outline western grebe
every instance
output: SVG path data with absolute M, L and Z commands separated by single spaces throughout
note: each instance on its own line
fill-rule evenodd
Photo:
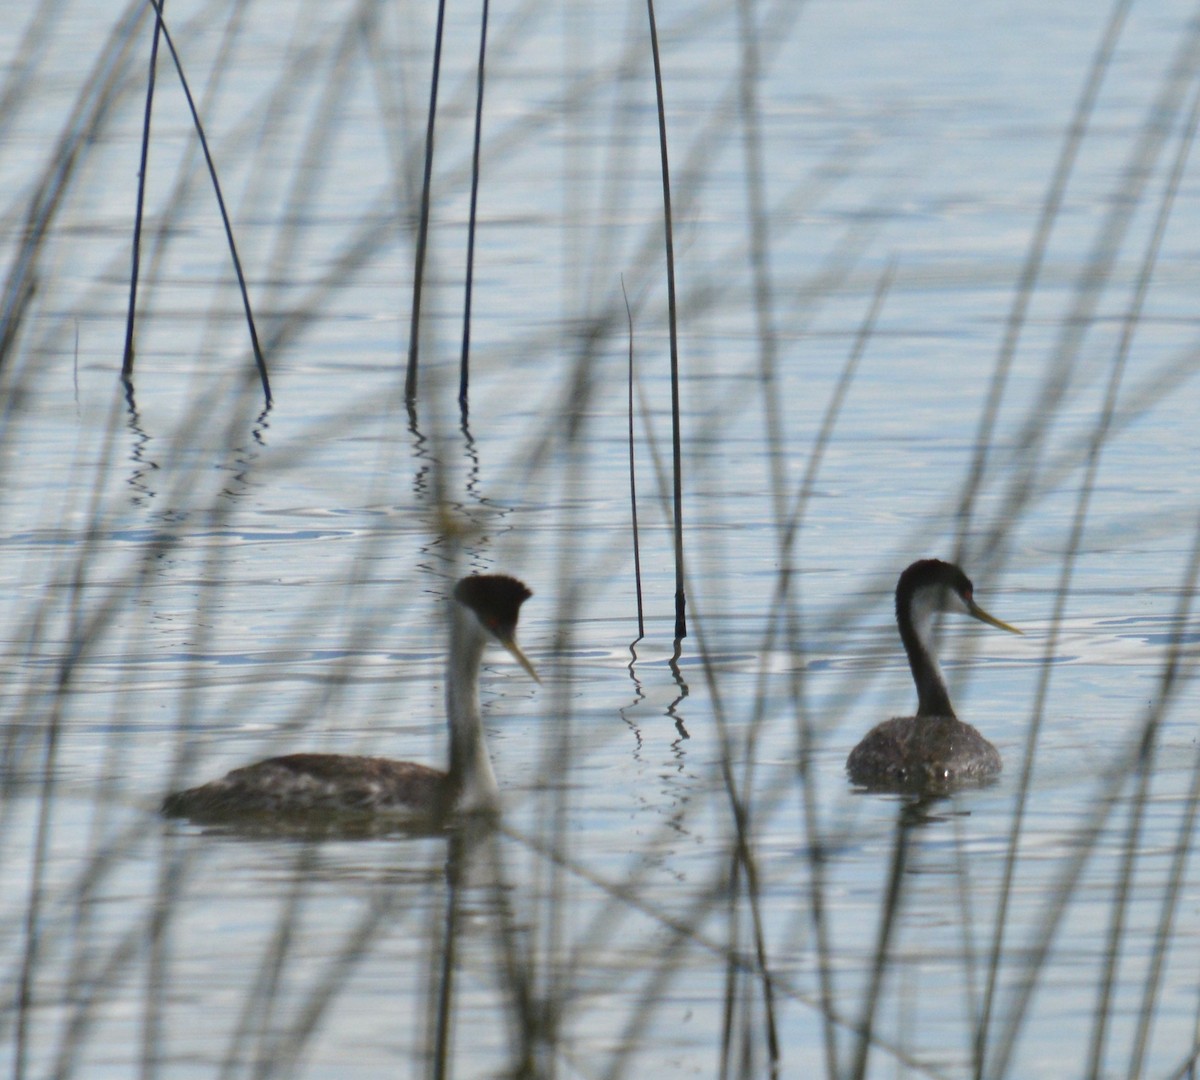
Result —
M 376 757 L 303 752 L 272 758 L 232 771 L 222 778 L 166 797 L 160 809 L 165 816 L 187 818 L 202 824 L 237 823 L 316 823 L 349 819 L 413 819 L 440 824 L 451 812 L 494 811 L 500 795 L 485 741 L 478 690 L 482 654 L 489 641 L 499 643 L 538 682 L 536 671 L 516 643 L 515 634 L 520 606 L 533 594 L 522 582 L 504 575 L 481 575 L 462 578 L 453 590 L 445 696 L 449 735 L 449 768 L 445 772 L 419 764 Z
M 872 788 L 913 789 L 950 786 L 984 780 L 998 773 L 1003 765 L 998 751 L 972 726 L 957 719 L 930 640 L 935 613 L 942 611 L 962 613 L 1003 630 L 1017 634 L 1022 632 L 986 613 L 974 600 L 972 583 L 958 566 L 931 558 L 914 562 L 900 575 L 895 594 L 896 618 L 918 694 L 917 715 L 891 719 L 874 727 L 849 754 L 846 767 L 852 782 Z

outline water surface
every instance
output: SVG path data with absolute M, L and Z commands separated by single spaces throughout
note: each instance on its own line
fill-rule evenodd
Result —
M 469 418 L 457 406 L 480 10 L 447 8 L 415 412 L 403 405 L 435 9 L 173 3 L 166 12 L 221 175 L 275 396 L 265 414 L 222 230 L 176 76 L 161 58 L 149 168 L 133 395 L 119 386 L 150 17 L 106 45 L 118 15 L 69 4 L 0 32 L 6 86 L 4 246 L 14 335 L 4 355 L 0 511 L 5 726 L 0 957 L 12 987 L 0 1035 L 16 1075 L 377 1075 L 381 1073 L 602 1075 L 971 1075 L 981 1045 L 988 1076 L 1184 1075 L 1197 1049 L 1196 871 L 1188 860 L 1196 810 L 1194 236 L 1200 202 L 1185 147 L 1198 53 L 1184 4 L 1130 6 L 1026 292 L 1020 288 L 1108 12 L 1083 4 L 972 9 L 950 4 L 687 5 L 657 10 L 674 198 L 689 633 L 674 664 L 669 352 L 656 103 L 644 7 L 492 10 L 475 258 Z M 545 678 L 540 689 L 499 656 L 485 675 L 488 738 L 507 803 L 503 831 L 461 851 L 443 836 L 305 843 L 162 824 L 154 810 L 164 790 L 285 749 L 326 749 L 441 761 L 442 600 L 456 575 L 485 568 L 515 573 L 533 586 L 520 637 Z M 1022 639 L 948 622 L 942 632 L 954 702 L 1004 753 L 999 784 L 923 807 L 850 789 L 845 753 L 875 721 L 911 709 L 912 688 L 891 620 L 891 589 L 902 566 L 926 554 L 961 558 L 986 609 L 1027 631 Z M 625 284 L 632 308 L 641 556 L 648 620 L 638 644 L 628 479 Z M 37 194 L 62 192 L 38 233 Z M 1154 241 L 1177 160 L 1177 194 Z M 75 151 L 60 190 L 58 146 Z

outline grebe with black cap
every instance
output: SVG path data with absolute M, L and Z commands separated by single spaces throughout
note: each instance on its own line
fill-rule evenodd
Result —
M 873 728 L 850 753 L 845 767 L 853 783 L 876 789 L 946 788 L 957 784 L 985 781 L 999 773 L 1002 767 L 1000 753 L 974 727 L 956 718 L 932 643 L 933 616 L 942 611 L 962 613 L 1012 634 L 1022 632 L 985 612 L 974 600 L 972 582 L 958 566 L 934 558 L 914 562 L 900 575 L 895 594 L 896 619 L 919 697 L 916 715 L 890 719 Z
M 321 753 L 297 753 L 268 759 L 234 770 L 220 779 L 166 796 L 161 808 L 165 816 L 186 818 L 201 824 L 294 822 L 373 818 L 411 818 L 438 823 L 452 814 L 495 811 L 500 793 L 486 746 L 479 697 L 479 673 L 485 646 L 494 642 L 506 649 L 535 681 L 539 681 L 535 669 L 516 643 L 515 634 L 520 607 L 533 593 L 521 582 L 505 575 L 479 575 L 462 578 L 455 586 L 450 603 L 450 636 L 445 693 L 449 738 L 449 764 L 445 772 L 420 764 L 377 757 Z

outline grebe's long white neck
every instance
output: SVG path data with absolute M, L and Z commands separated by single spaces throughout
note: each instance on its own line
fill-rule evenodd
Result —
M 459 788 L 457 804 L 463 811 L 493 809 L 498 804 L 499 788 L 487 748 L 479 696 L 479 674 L 487 637 L 474 611 L 451 599 L 450 649 L 447 662 L 445 700 L 450 735 L 448 773 L 452 785 Z
M 917 716 L 955 716 L 933 645 L 934 620 L 938 612 L 946 611 L 962 613 L 1006 631 L 1021 633 L 1017 629 L 991 616 L 974 602 L 972 582 L 959 567 L 936 559 L 926 559 L 913 563 L 901 574 L 896 591 L 896 618 L 918 694 Z
M 499 788 L 487 748 L 479 696 L 479 676 L 485 645 L 492 640 L 503 646 L 536 681 L 536 672 L 515 642 L 516 617 L 520 606 L 531 592 L 516 579 L 498 576 L 464 578 L 456 587 L 451 604 L 450 646 L 446 674 L 446 707 L 450 736 L 449 782 L 456 793 L 455 806 L 465 811 L 494 809 L 499 802 Z

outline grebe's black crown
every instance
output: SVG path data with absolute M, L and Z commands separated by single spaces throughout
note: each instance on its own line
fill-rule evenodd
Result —
M 460 580 L 455 587 L 453 594 L 455 600 L 473 610 L 482 624 L 495 632 L 511 636 L 516 626 L 521 605 L 532 596 L 532 592 L 523 582 L 506 575 L 473 575 Z
M 930 587 L 941 586 L 952 590 L 962 597 L 970 599 L 973 595 L 973 584 L 961 568 L 956 565 L 937 559 L 923 559 L 913 563 L 904 570 L 900 576 L 896 590 L 896 605 L 898 611 L 909 604 L 914 594 L 919 590 Z

